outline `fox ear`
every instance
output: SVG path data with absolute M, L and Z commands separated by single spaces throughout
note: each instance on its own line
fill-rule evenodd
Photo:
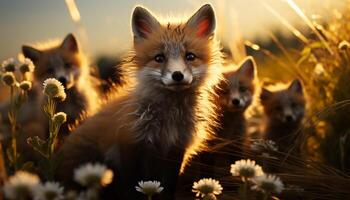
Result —
M 240 74 L 241 74 L 250 79 L 251 80 L 253 80 L 255 78 L 256 74 L 256 65 L 253 57 L 249 56 L 244 60 L 240 66 L 239 70 Z
M 300 94 L 303 94 L 303 87 L 301 81 L 298 79 L 294 79 L 296 80 L 293 80 L 288 88 L 288 91 Z
M 23 45 L 22 48 L 22 52 L 25 57 L 30 59 L 34 62 L 36 62 L 40 57 L 42 53 L 40 50 L 34 48 L 29 46 Z
M 62 49 L 67 50 L 71 52 L 78 52 L 78 44 L 76 39 L 74 35 L 70 33 L 70 34 L 67 35 L 63 41 L 60 47 Z
M 213 35 L 215 29 L 216 23 L 214 11 L 211 5 L 210 4 L 206 4 L 199 9 L 187 22 L 186 26 L 192 28 L 192 29 L 197 31 L 196 33 L 198 37 L 208 37 Z
M 135 39 L 142 38 L 147 38 L 149 34 L 153 32 L 161 26 L 157 19 L 146 9 L 142 7 L 139 6 L 134 9 L 132 17 L 132 29 L 134 36 Z
M 268 90 L 264 88 L 263 87 L 260 95 L 260 100 L 263 102 L 268 100 L 273 94 L 273 93 Z

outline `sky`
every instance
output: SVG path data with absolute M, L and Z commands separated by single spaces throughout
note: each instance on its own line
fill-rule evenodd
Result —
M 75 1 L 81 16 L 81 20 L 79 25 L 73 22 L 66 5 L 65 0 L 0 0 L 0 60 L 15 56 L 20 50 L 21 45 L 26 44 L 32 44 L 58 38 L 62 38 L 69 33 L 75 33 L 84 44 L 88 50 L 90 55 L 94 57 L 103 54 L 113 55 L 127 50 L 132 45 L 132 38 L 130 26 L 130 18 L 133 8 L 137 5 L 142 5 L 150 10 L 158 16 L 167 17 L 188 17 L 192 14 L 202 5 L 206 3 L 210 3 L 214 6 L 216 13 L 220 30 L 220 37 L 228 39 L 238 36 L 246 39 L 253 40 L 257 38 L 266 38 L 269 31 L 279 29 L 283 32 L 288 33 L 288 30 L 262 4 L 263 2 L 271 7 L 290 22 L 303 31 L 307 31 L 300 17 L 292 10 L 284 0 L 163 0 L 77 0 Z M 309 17 L 317 15 L 321 16 L 320 20 L 325 19 L 333 7 L 342 8 L 345 4 L 347 0 L 294 0 L 298 4 Z

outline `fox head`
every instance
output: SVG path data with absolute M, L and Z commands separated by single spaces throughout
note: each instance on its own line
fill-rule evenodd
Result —
M 240 64 L 238 70 L 234 71 L 227 72 L 223 74 L 225 79 L 219 86 L 219 90 L 218 93 L 219 97 L 219 101 L 224 109 L 235 112 L 236 111 L 240 111 L 244 112 L 249 106 L 252 102 L 254 94 L 255 88 L 254 84 L 256 75 L 256 67 L 254 59 L 251 57 L 249 57 Z
M 38 81 L 42 82 L 48 78 L 55 78 L 61 82 L 66 89 L 69 89 L 73 87 L 77 81 L 80 75 L 81 71 L 80 69 L 82 64 L 79 54 L 79 50 L 77 42 L 75 38 L 72 34 L 68 34 L 60 45 L 46 50 L 40 50 L 33 47 L 27 46 L 22 46 L 22 52 L 24 56 L 32 60 L 36 67 L 34 74 L 34 78 Z
M 291 124 L 300 123 L 304 115 L 305 111 L 305 100 L 302 83 L 297 79 L 292 81 L 288 88 L 280 91 L 272 92 L 264 88 L 263 88 L 260 96 L 261 102 L 264 108 L 265 113 L 270 120 L 284 124 Z
M 161 24 L 147 9 L 140 7 L 136 7 L 132 16 L 132 29 L 134 37 L 134 43 L 135 55 L 134 60 L 138 68 L 139 77 L 143 83 L 147 81 L 147 86 L 152 86 L 158 89 L 163 89 L 175 91 L 185 90 L 199 85 L 203 80 L 207 72 L 208 65 L 212 62 L 211 44 L 214 33 L 215 25 L 215 18 L 213 8 L 209 5 L 204 5 L 185 23 L 174 24 L 174 23 Z

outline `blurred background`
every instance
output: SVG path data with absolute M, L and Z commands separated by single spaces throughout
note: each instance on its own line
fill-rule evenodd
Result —
M 186 0 L 168 1 L 146 0 L 142 1 L 138 0 L 123 1 L 119 0 L 105 0 L 101 1 L 93 0 L 57 0 L 53 1 L 41 0 L 0 0 L 0 29 L 0 61 L 18 53 L 22 44 L 31 44 L 64 37 L 69 32 L 76 33 L 87 50 L 93 60 L 101 56 L 115 56 L 127 50 L 131 44 L 130 18 L 132 9 L 137 5 L 143 5 L 159 16 L 166 17 L 171 16 L 180 17 L 189 15 L 205 3 L 211 3 L 217 11 L 219 28 L 219 37 L 228 44 L 241 38 L 256 42 L 270 40 L 270 32 L 277 32 L 288 37 L 292 34 L 276 15 L 277 13 L 284 19 L 304 33 L 309 31 L 306 25 L 285 0 L 222 0 L 214 1 Z M 343 8 L 346 1 L 318 0 L 296 0 L 295 2 L 308 16 L 323 20 L 328 18 L 330 8 Z

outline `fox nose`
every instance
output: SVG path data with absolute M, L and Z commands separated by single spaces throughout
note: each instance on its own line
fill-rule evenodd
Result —
M 232 101 L 232 104 L 235 106 L 239 106 L 240 102 L 240 100 L 236 98 L 235 97 Z
M 184 75 L 179 71 L 176 71 L 172 73 L 172 79 L 177 82 L 179 82 L 183 80 L 184 79 Z
M 66 89 L 67 85 L 67 79 L 64 77 L 60 77 L 59 76 L 58 81 L 62 83 L 62 84 Z
M 285 118 L 286 122 L 292 122 L 293 121 L 293 117 L 291 115 L 287 115 Z

